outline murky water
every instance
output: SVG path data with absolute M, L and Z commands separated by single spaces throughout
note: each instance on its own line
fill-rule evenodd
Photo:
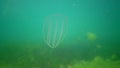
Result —
M 120 68 L 120 51 L 119 53 L 120 47 L 120 18 L 119 14 L 120 10 L 120 5 L 118 0 L 58 0 L 5 0 L 1 0 L 0 3 L 0 68 Z M 43 27 L 45 23 L 47 26 Z M 45 32 L 42 30 L 47 29 Z M 48 39 L 47 40 L 46 42 L 44 38 Z M 50 19 L 45 19 L 48 18 Z

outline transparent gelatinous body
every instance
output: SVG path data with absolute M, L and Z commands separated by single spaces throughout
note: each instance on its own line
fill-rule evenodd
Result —
M 66 32 L 67 26 L 67 17 L 64 16 L 60 14 L 55 14 L 57 15 L 52 15 L 47 17 L 45 20 L 43 27 L 43 34 L 44 40 L 47 45 L 52 48 L 55 48 L 60 44 L 64 37 Z

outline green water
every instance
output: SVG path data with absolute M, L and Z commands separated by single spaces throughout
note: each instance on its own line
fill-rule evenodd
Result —
M 0 0 L 0 68 L 120 68 L 120 36 L 120 1 L 118 0 Z M 60 37 L 63 38 L 61 39 L 59 44 L 56 48 L 52 48 L 46 43 L 50 40 L 44 41 L 44 36 L 49 38 L 49 39 L 53 41 L 55 39 L 51 39 L 55 36 L 54 28 L 52 28 L 52 32 L 48 30 L 48 33 L 44 33 L 43 26 L 46 22 L 50 23 L 45 27 L 49 29 L 49 24 L 55 22 L 54 17 L 56 19 L 57 18 L 52 16 L 56 15 L 61 15 L 64 17 L 62 18 L 67 18 L 65 22 L 65 26 L 61 26 L 65 29 L 61 30 L 60 31 L 61 25 L 60 27 L 61 23 L 57 24 L 56 30 L 57 30 L 56 34 L 56 39 L 58 42 Z M 61 19 L 58 17 L 57 21 L 61 22 Z M 51 32 L 51 35 L 49 35 L 49 32 Z M 50 20 L 47 18 L 51 17 Z M 55 45 L 56 42 L 52 43 Z M 62 32 L 62 36 L 59 35 L 61 35 Z M 52 17 L 52 22 L 51 20 Z

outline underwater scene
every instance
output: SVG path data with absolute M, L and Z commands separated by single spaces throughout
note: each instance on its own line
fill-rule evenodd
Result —
M 0 0 L 0 68 L 120 68 L 120 1 L 118 0 Z

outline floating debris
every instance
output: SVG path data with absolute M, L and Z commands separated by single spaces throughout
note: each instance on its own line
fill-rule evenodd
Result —
M 97 38 L 96 34 L 92 33 L 93 32 L 88 32 L 87 35 L 88 40 L 93 41 L 95 41 Z
M 100 45 L 96 45 L 96 49 L 97 48 L 99 49 L 103 47 Z
M 115 59 L 118 57 L 115 55 L 116 54 L 112 55 L 112 57 L 110 58 Z

